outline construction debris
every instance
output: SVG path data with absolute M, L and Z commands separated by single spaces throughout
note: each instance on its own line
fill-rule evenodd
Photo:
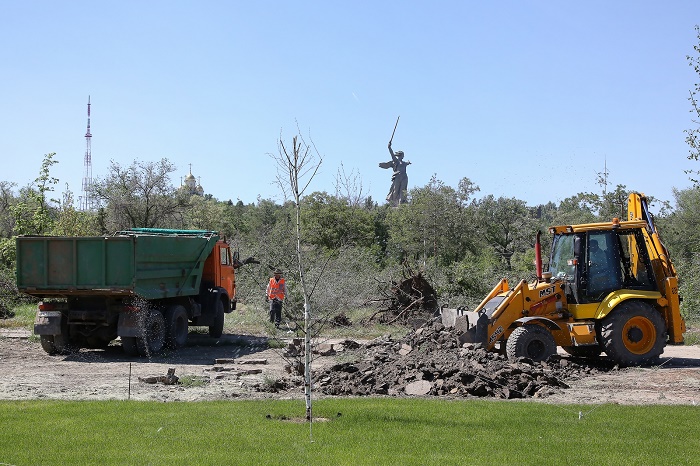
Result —
M 470 344 L 460 345 L 456 331 L 444 327 L 441 320 L 437 318 L 399 340 L 388 337 L 378 338 L 365 345 L 357 353 L 357 361 L 339 363 L 315 374 L 314 378 L 317 382 L 317 390 L 328 395 L 343 395 L 360 396 L 364 395 L 488 397 L 508 399 L 517 398 L 542 397 L 569 386 L 566 382 L 605 370 L 585 365 L 580 365 L 569 359 L 555 356 L 541 363 L 522 358 L 517 361 L 509 361 L 505 356 L 485 350 L 478 345 Z
M 218 358 L 214 360 L 214 364 L 235 364 L 260 365 L 264 365 L 268 363 L 268 359 L 245 359 L 223 358 Z
M 175 385 L 179 383 L 179 378 L 175 374 L 175 368 L 169 368 L 165 376 L 138 377 L 139 382 L 147 383 L 152 384 L 161 383 L 165 385 Z

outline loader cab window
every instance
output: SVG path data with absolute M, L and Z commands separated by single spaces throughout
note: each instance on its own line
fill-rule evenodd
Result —
M 645 245 L 644 237 L 641 230 L 632 230 L 619 234 L 621 265 L 623 272 L 624 287 L 629 289 L 652 290 L 657 290 L 656 283 L 651 264 Z
M 555 235 L 553 242 L 549 266 L 549 270 L 552 274 L 552 277 L 568 281 L 573 281 L 575 274 L 574 247 L 575 235 Z
M 587 239 L 586 272 L 586 297 L 589 302 L 601 301 L 610 292 L 621 289 L 655 290 L 655 286 L 650 262 L 644 246 L 644 240 L 641 232 L 636 230 L 615 231 L 590 232 Z
M 599 300 L 610 292 L 621 287 L 621 280 L 619 267 L 615 267 L 616 262 L 619 262 L 619 254 L 617 254 L 617 235 L 611 231 L 588 234 L 586 261 L 588 279 L 587 286 L 587 296 L 595 301 Z
M 553 239 L 552 248 L 550 256 L 549 270 L 552 274 L 552 278 L 563 281 L 563 288 L 569 302 L 574 303 L 580 302 L 579 295 L 579 279 L 581 272 L 585 237 L 580 234 L 556 234 Z

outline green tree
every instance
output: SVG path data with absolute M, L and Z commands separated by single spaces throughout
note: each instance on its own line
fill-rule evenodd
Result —
M 35 179 L 34 184 L 22 189 L 18 201 L 10 208 L 13 214 L 15 223 L 13 232 L 18 235 L 27 234 L 33 234 L 38 235 L 47 234 L 52 227 L 55 217 L 55 211 L 49 202 L 58 203 L 58 201 L 48 197 L 58 182 L 57 178 L 51 176 L 50 171 L 51 167 L 59 161 L 53 159 L 56 153 L 49 153 L 44 156 L 39 176 Z
M 187 206 L 183 211 L 183 228 L 203 230 L 211 230 L 218 231 L 224 235 L 230 234 L 230 229 L 226 224 L 226 219 L 227 205 L 214 199 L 196 195 L 191 195 L 187 201 Z
M 14 194 L 15 183 L 0 181 L 0 238 L 9 238 L 13 233 L 15 222 L 15 218 L 12 211 L 12 207 L 16 202 L 17 200 Z
M 512 270 L 512 258 L 516 252 L 520 253 L 533 246 L 537 223 L 531 211 L 521 199 L 499 197 L 497 200 L 493 195 L 489 195 L 477 202 L 477 208 L 476 217 L 478 230 L 486 242 L 500 258 L 502 262 L 508 271 Z
M 97 214 L 94 212 L 76 210 L 73 204 L 73 200 L 72 193 L 66 184 L 66 190 L 63 194 L 63 200 L 56 210 L 56 218 L 49 234 L 56 236 L 94 236 L 100 234 Z
M 700 158 L 700 107 L 698 104 L 698 97 L 700 94 L 700 80 L 693 85 L 693 87 L 690 91 L 689 100 L 691 104 L 691 112 L 695 117 L 690 119 L 694 126 L 692 128 L 685 130 L 686 136 L 686 142 L 689 147 L 689 155 L 686 157 L 690 160 L 698 161 Z M 687 55 L 688 65 L 692 67 L 699 79 L 700 77 L 700 26 L 696 25 L 695 28 L 698 43 L 693 46 L 694 51 L 694 55 Z M 697 185 L 700 181 L 700 170 L 686 170 L 686 174 L 690 175 L 690 180 Z
M 700 254 L 700 185 L 688 189 L 680 190 L 674 189 L 675 209 L 670 215 L 657 219 L 660 234 L 671 254 L 673 259 L 691 260 L 694 254 Z
M 336 250 L 342 247 L 350 247 L 371 248 L 374 243 L 374 227 L 372 213 L 359 206 L 348 205 L 347 201 L 336 196 L 332 196 L 324 192 L 314 192 L 304 197 L 303 201 L 305 205 L 302 215 L 302 223 L 305 233 L 305 242 L 331 250 Z
M 462 179 L 457 190 L 446 185 L 434 175 L 426 186 L 411 189 L 410 202 L 390 210 L 387 215 L 388 228 L 389 232 L 388 251 L 398 261 L 405 259 L 420 260 L 425 263 L 431 260 L 435 265 L 446 264 L 461 260 L 468 250 L 475 251 L 474 209 L 470 202 L 471 197 L 479 188 L 466 178 Z
M 92 186 L 92 198 L 96 200 L 104 211 L 102 228 L 108 231 L 137 227 L 153 228 L 158 227 L 166 228 L 183 225 L 183 210 L 187 204 L 187 196 L 173 186 L 169 175 L 175 171 L 174 165 L 164 158 L 157 162 L 141 162 L 136 160 L 128 167 L 124 167 L 112 160 L 107 175 L 104 179 L 97 179 Z
M 592 206 L 586 194 L 580 193 L 576 195 L 565 199 L 560 202 L 550 222 L 550 226 L 557 225 L 569 225 L 595 222 L 597 218 Z
M 690 188 L 682 190 L 674 189 L 675 209 L 668 215 L 657 218 L 656 223 L 662 240 L 669 251 L 673 262 L 678 273 L 680 294 L 682 297 L 681 310 L 685 317 L 694 323 L 700 322 L 700 186 L 696 184 Z

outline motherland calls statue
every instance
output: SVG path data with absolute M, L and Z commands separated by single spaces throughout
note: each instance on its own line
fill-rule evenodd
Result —
M 379 167 L 385 169 L 392 168 L 393 170 L 391 187 L 386 199 L 393 207 L 406 202 L 406 198 L 408 179 L 406 168 L 410 165 L 410 161 L 403 162 L 404 155 L 403 151 L 392 151 L 392 144 L 393 138 L 399 120 L 398 118 L 390 140 L 388 144 L 388 148 L 392 158 L 392 161 L 379 163 Z

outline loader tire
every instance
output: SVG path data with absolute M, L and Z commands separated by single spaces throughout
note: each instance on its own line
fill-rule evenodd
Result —
M 149 310 L 144 322 L 144 337 L 137 337 L 137 341 L 138 353 L 143 356 L 149 357 L 162 351 L 165 345 L 165 320 L 162 313 L 156 310 Z
M 530 324 L 516 328 L 509 337 L 506 344 L 506 353 L 509 359 L 513 360 L 519 358 L 528 358 L 534 361 L 545 361 L 556 352 L 557 345 L 551 333 L 540 325 Z
M 646 302 L 638 300 L 628 300 L 617 306 L 608 316 L 603 319 L 601 327 L 601 345 L 608 356 L 619 365 L 626 366 L 645 365 L 654 361 L 663 353 L 667 336 L 665 323 L 662 315 Z
M 224 321 L 224 306 L 222 300 L 217 300 L 215 311 L 215 317 L 214 322 L 209 328 L 209 333 L 210 337 L 217 338 L 221 337 L 223 333 Z
M 165 330 L 165 343 L 168 348 L 173 349 L 184 347 L 186 344 L 188 336 L 188 317 L 187 312 L 183 306 L 179 305 L 176 305 L 169 308 L 165 314 L 165 322 L 166 326 Z

